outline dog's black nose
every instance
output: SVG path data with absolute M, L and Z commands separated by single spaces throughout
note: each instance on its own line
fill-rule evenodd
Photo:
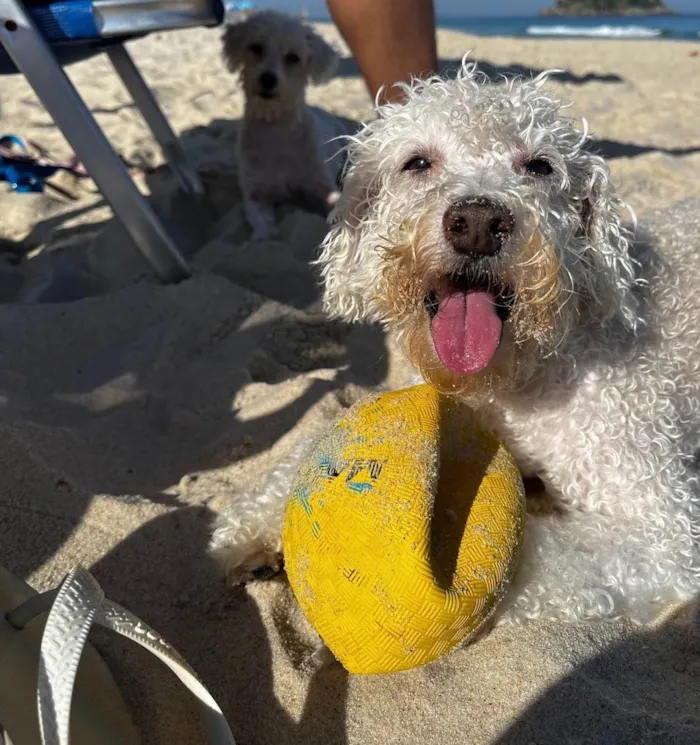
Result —
M 504 242 L 512 233 L 515 227 L 515 220 L 510 210 L 490 200 L 479 199 L 457 201 L 449 207 L 443 217 L 443 228 L 446 239 L 456 252 L 477 256 L 493 256 L 501 250 Z
M 263 72 L 259 78 L 260 86 L 263 91 L 271 91 L 276 87 L 277 83 L 277 77 L 274 73 L 268 72 Z

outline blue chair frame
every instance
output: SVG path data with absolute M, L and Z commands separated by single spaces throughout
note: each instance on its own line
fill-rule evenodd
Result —
M 189 162 L 180 142 L 124 45 L 125 40 L 155 31 L 196 26 L 215 26 L 239 16 L 243 4 L 234 0 L 200 0 L 66 0 L 55 2 L 0 0 L 0 42 L 12 64 L 0 53 L 0 72 L 22 72 L 139 249 L 163 282 L 177 282 L 190 276 L 190 270 L 182 254 L 145 197 L 140 192 L 79 94 L 60 65 L 105 51 L 162 150 L 184 190 L 195 198 L 203 197 L 204 190 L 196 170 Z

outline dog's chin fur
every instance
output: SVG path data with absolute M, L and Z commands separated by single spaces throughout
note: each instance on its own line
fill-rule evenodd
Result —
M 301 111 L 297 100 L 286 100 L 278 96 L 268 98 L 258 93 L 254 92 L 247 94 L 245 108 L 245 116 L 248 120 L 252 121 L 268 123 L 273 123 L 290 119 L 294 122 L 299 116 Z

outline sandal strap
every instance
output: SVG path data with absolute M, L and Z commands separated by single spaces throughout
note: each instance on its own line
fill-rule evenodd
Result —
M 38 710 L 43 745 L 69 745 L 70 709 L 73 689 L 79 661 L 91 626 L 96 623 L 132 640 L 152 653 L 168 666 L 199 701 L 212 745 L 235 745 L 234 737 L 219 706 L 182 657 L 156 632 L 124 608 L 106 599 L 102 590 L 93 576 L 82 567 L 75 567 L 66 577 L 50 610 L 41 643 L 38 689 Z
M 209 732 L 209 740 L 212 745 L 235 745 L 235 740 L 228 724 L 218 704 L 188 664 L 171 645 L 149 626 L 125 609 L 112 601 L 105 600 L 95 619 L 97 623 L 135 642 L 152 653 L 168 667 L 199 701 L 201 711 Z
M 38 682 L 38 708 L 40 728 L 43 745 L 69 745 L 69 730 L 71 703 L 78 666 L 88 635 L 97 611 L 104 599 L 104 593 L 91 575 L 83 570 L 73 569 L 62 585 L 49 613 L 41 643 Z

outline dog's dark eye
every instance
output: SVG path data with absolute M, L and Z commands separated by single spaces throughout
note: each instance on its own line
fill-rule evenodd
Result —
M 286 64 L 291 66 L 296 65 L 301 61 L 299 56 L 295 53 L 291 52 L 285 55 L 284 60 Z
M 548 176 L 553 173 L 553 167 L 547 160 L 540 158 L 535 158 L 525 163 L 524 168 L 530 174 L 541 177 Z
M 431 168 L 431 161 L 427 158 L 420 156 L 418 156 L 411 159 L 405 163 L 402 169 L 404 171 L 423 171 L 427 170 Z
M 254 43 L 249 46 L 249 51 L 256 56 L 259 57 L 263 55 L 264 50 L 262 45 L 258 43 Z

